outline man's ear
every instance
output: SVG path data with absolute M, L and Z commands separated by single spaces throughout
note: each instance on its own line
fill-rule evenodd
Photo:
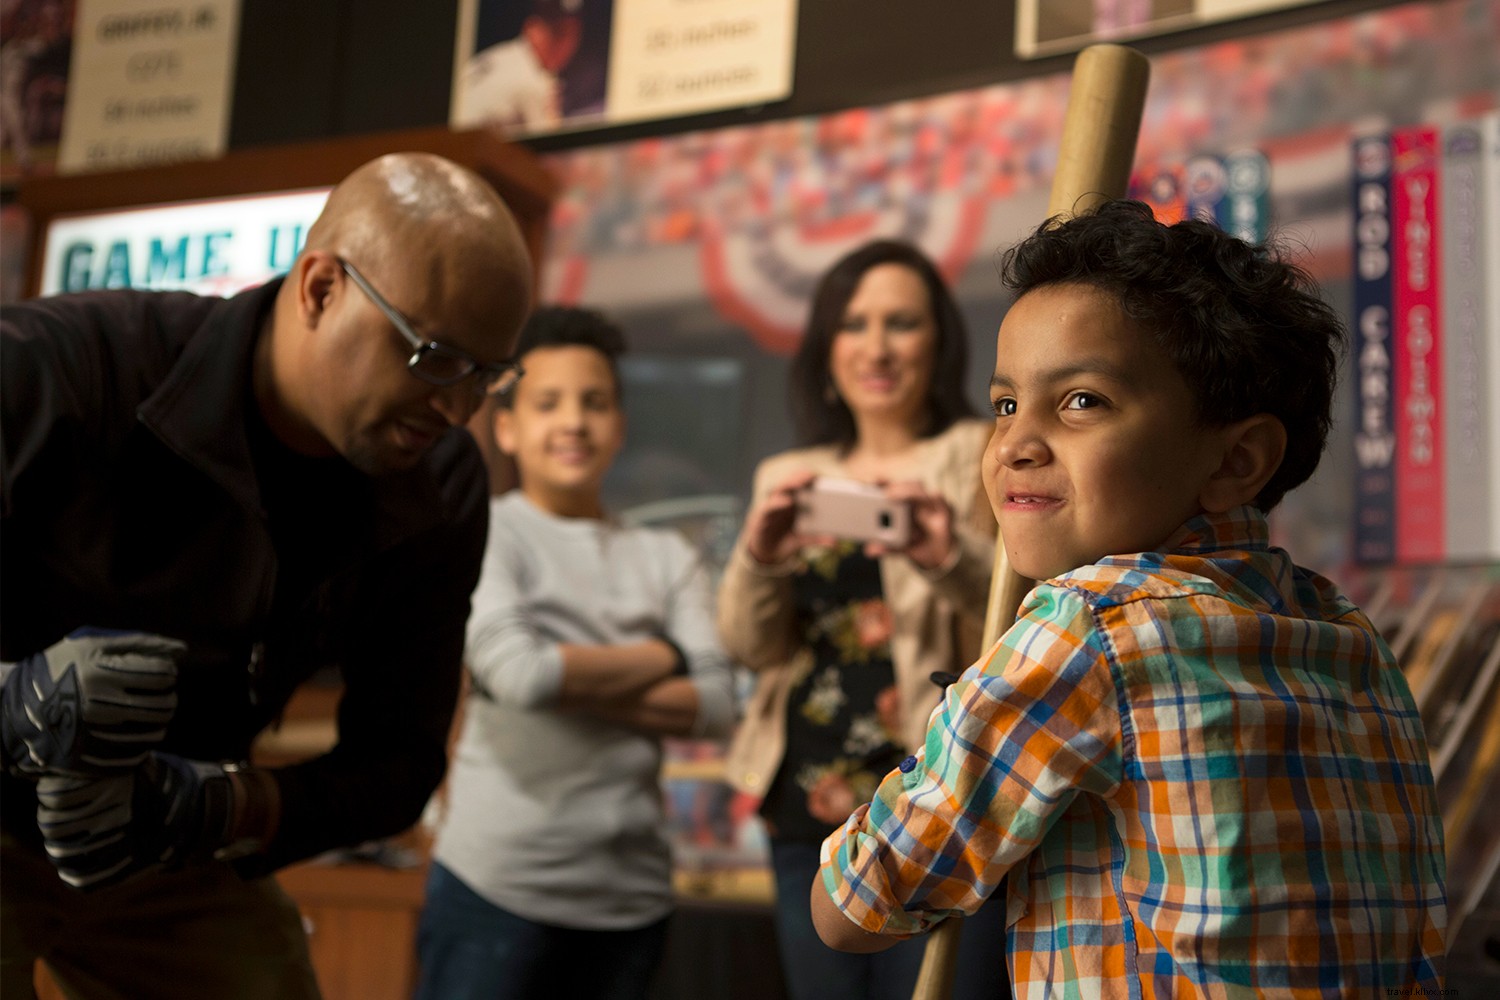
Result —
M 493 431 L 496 443 L 502 453 L 513 458 L 515 454 L 517 445 L 515 438 L 514 421 L 514 414 L 511 408 L 503 406 L 498 406 L 495 411 L 493 422 Z
M 1286 431 L 1280 420 L 1271 414 L 1261 413 L 1221 428 L 1222 458 L 1219 468 L 1212 473 L 1200 492 L 1199 501 L 1203 509 L 1217 513 L 1253 501 L 1281 464 L 1286 449 Z
M 297 260 L 287 280 L 296 282 L 297 292 L 296 300 L 299 318 L 308 329 L 316 328 L 330 304 L 331 296 L 340 272 L 340 267 L 336 257 L 321 251 L 305 251 Z

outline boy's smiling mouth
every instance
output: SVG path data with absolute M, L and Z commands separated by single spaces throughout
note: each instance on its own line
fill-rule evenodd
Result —
M 1005 505 L 1007 509 L 1020 510 L 1040 511 L 1054 509 L 1062 505 L 1063 499 L 1056 497 L 1031 493 L 1007 492 L 1005 496 Z
M 594 448 L 580 445 L 570 445 L 551 448 L 551 453 L 554 458 L 567 463 L 576 463 L 588 461 L 594 455 Z

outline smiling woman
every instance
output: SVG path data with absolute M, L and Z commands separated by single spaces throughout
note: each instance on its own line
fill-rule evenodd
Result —
M 922 958 L 922 943 L 901 944 L 880 955 L 841 955 L 818 940 L 808 902 L 821 842 L 920 741 L 924 724 L 940 693 L 928 678 L 935 672 L 957 674 L 977 655 L 996 530 L 979 482 L 979 458 L 991 426 L 974 418 L 965 396 L 966 336 L 961 316 L 934 265 L 915 247 L 884 239 L 865 245 L 839 261 L 819 282 L 791 375 L 793 413 L 805 447 L 771 457 L 756 472 L 752 507 L 724 574 L 718 605 L 720 632 L 730 652 L 757 674 L 757 689 L 728 756 L 729 777 L 740 789 L 758 797 L 771 838 L 778 938 L 790 994 L 842 1000 L 911 993 Z M 909 508 L 912 530 L 905 546 L 807 536 L 798 529 L 798 513 L 818 476 L 862 481 L 884 491 L 886 501 Z M 998 904 L 967 925 L 954 997 L 992 997 L 1006 993 L 1003 954 L 990 945 L 1004 933 Z

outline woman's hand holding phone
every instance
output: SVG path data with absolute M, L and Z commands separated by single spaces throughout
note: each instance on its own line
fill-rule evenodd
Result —
M 818 475 L 808 471 L 798 471 L 779 481 L 747 515 L 745 530 L 749 555 L 762 564 L 773 565 L 787 560 L 805 546 L 832 543 L 842 536 L 864 542 L 864 552 L 872 558 L 900 552 L 924 569 L 936 569 L 949 559 L 954 546 L 953 513 L 948 501 L 914 481 L 873 484 L 883 496 L 883 505 L 838 492 L 853 484 L 829 482 L 834 492 L 816 496 Z M 900 519 L 909 526 L 898 534 L 904 537 L 904 543 L 866 534 L 865 528 L 854 526 L 875 517 L 863 507 L 881 507 L 893 514 L 910 512 Z
M 775 565 L 789 559 L 799 551 L 805 541 L 793 531 L 799 508 L 799 496 L 817 478 L 815 473 L 805 470 L 790 474 L 774 486 L 748 513 L 745 526 L 746 546 L 749 555 L 757 562 L 767 565 Z
M 903 551 L 909 543 L 911 531 L 911 512 L 904 500 L 895 500 L 887 496 L 884 485 L 834 477 L 819 477 L 799 495 L 797 515 L 793 530 L 805 543 L 831 545 L 841 539 L 864 543 L 878 542 L 890 551 Z
M 952 507 L 942 496 L 928 491 L 921 483 L 913 481 L 883 484 L 886 496 L 893 501 L 905 503 L 911 511 L 911 528 L 908 545 L 898 548 L 871 540 L 864 549 L 869 556 L 876 557 L 894 552 L 902 553 L 923 569 L 932 570 L 942 566 L 950 557 L 955 544 Z

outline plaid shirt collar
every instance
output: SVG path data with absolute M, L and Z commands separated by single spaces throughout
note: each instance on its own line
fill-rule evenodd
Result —
M 1270 549 L 1268 521 L 1265 514 L 1253 506 L 1242 505 L 1221 513 L 1204 512 L 1188 520 L 1159 547 L 1157 551 L 1197 555 L 1230 552 L 1264 552 Z

